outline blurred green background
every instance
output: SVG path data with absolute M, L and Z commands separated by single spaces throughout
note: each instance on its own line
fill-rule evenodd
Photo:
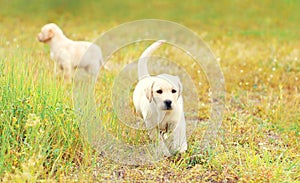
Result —
M 79 27 L 85 27 L 88 29 L 108 29 L 115 25 L 133 20 L 151 18 L 168 20 L 177 22 L 189 27 L 198 32 L 209 32 L 209 36 L 232 35 L 267 37 L 276 37 L 279 39 L 294 39 L 299 38 L 299 30 L 300 14 L 298 9 L 300 6 L 300 1 L 296 0 L 286 0 L 276 1 L 272 0 L 258 1 L 253 1 L 247 0 L 243 1 L 233 0 L 229 1 L 191 0 L 187 1 L 175 0 L 166 0 L 162 1 L 148 0 L 133 0 L 121 1 L 111 0 L 107 1 L 101 0 L 56 0 L 48 1 L 32 0 L 28 1 L 22 0 L 1 0 L 1 7 L 0 17 L 1 25 L 0 29 L 5 29 L 5 25 L 11 23 L 17 26 L 25 26 L 28 24 L 36 24 L 40 26 L 49 22 L 55 22 L 62 26 L 66 26 L 75 24 Z

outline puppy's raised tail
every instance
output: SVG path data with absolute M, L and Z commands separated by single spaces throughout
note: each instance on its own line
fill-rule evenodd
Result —
M 152 53 L 166 41 L 164 40 L 158 40 L 148 47 L 142 54 L 139 59 L 138 64 L 138 79 L 140 80 L 144 78 L 149 76 L 148 68 L 147 67 L 147 62 Z

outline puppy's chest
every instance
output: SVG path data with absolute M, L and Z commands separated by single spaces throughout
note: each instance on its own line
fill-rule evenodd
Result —
M 66 60 L 66 55 L 62 53 L 64 52 L 59 51 L 51 51 L 50 54 L 51 59 L 55 61 L 60 63 L 61 62 L 64 60 Z
M 172 119 L 167 119 L 163 120 L 161 123 L 160 122 L 158 126 L 161 131 L 165 131 L 166 132 L 172 130 L 175 125 L 176 121 Z
M 64 49 L 60 49 L 60 50 L 51 51 L 50 54 L 51 59 L 55 61 L 55 62 L 62 63 L 66 63 L 70 62 L 68 63 L 74 62 L 74 56 L 73 52 L 69 51 L 69 52 Z

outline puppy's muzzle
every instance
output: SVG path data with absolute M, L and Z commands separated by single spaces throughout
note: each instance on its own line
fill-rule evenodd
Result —
M 38 41 L 41 42 L 45 43 L 51 40 L 51 37 L 47 38 L 43 38 L 43 37 L 40 32 L 37 36 Z
M 170 100 L 166 100 L 164 101 L 165 109 L 166 110 L 172 110 L 172 101 Z

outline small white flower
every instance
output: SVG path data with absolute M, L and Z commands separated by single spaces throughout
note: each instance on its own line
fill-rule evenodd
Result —
M 28 115 L 28 119 L 27 119 L 25 127 L 33 127 L 39 124 L 40 122 L 40 118 L 33 113 L 31 113 Z

